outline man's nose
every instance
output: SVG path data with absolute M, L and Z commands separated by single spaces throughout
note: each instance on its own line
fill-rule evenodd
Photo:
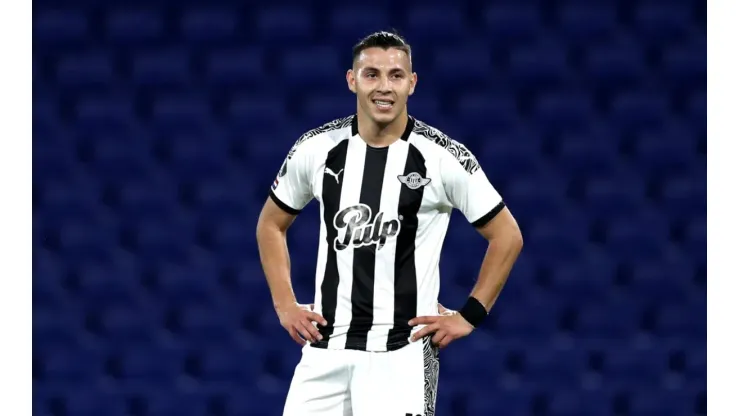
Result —
M 390 80 L 385 76 L 381 76 L 378 88 L 378 92 L 391 92 L 390 84 Z

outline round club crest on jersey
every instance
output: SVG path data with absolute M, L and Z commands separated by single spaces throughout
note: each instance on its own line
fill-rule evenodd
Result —
M 430 178 L 424 178 L 418 172 L 413 172 L 407 175 L 399 175 L 398 178 L 400 182 L 406 185 L 409 189 L 415 190 L 427 185 L 431 180 Z

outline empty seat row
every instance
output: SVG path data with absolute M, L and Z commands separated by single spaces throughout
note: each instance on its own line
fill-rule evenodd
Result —
M 312 86 L 338 86 L 343 82 L 342 75 L 349 62 L 341 58 L 335 48 L 326 46 L 295 47 L 285 46 L 276 60 L 271 58 L 272 50 L 262 47 L 248 46 L 208 50 L 204 59 L 186 48 L 146 48 L 132 55 L 130 68 L 120 66 L 121 57 L 112 50 L 102 49 L 97 52 L 71 53 L 52 61 L 51 72 L 61 86 L 83 86 L 108 85 L 120 80 L 128 80 L 137 86 L 186 86 L 205 80 L 211 85 L 230 84 L 258 85 L 257 79 L 278 71 L 282 80 L 290 85 L 305 85 L 307 76 Z M 576 82 L 589 82 L 599 88 L 614 88 L 632 85 L 647 84 L 648 64 L 644 47 L 635 39 L 627 38 L 588 49 L 581 64 L 574 64 L 569 57 L 570 52 L 566 44 L 550 40 L 511 50 L 502 66 L 494 60 L 494 51 L 486 45 L 473 43 L 464 47 L 440 47 L 419 59 L 430 61 L 422 72 L 425 78 L 454 85 L 467 85 L 493 82 L 490 75 L 507 80 L 515 86 L 543 86 L 556 83 L 570 85 Z M 658 69 L 663 81 L 673 81 L 676 86 L 692 83 L 698 86 L 706 77 L 705 58 L 706 46 L 699 41 L 665 48 Z
M 295 5 L 254 10 L 231 7 L 213 7 L 195 6 L 180 13 L 176 19 L 175 30 L 183 39 L 191 41 L 213 41 L 234 38 L 245 32 L 265 40 L 307 40 L 320 31 L 315 19 L 305 18 L 323 12 Z M 581 0 L 561 3 L 553 13 L 558 27 L 576 39 L 586 39 L 612 32 L 626 27 L 655 42 L 666 42 L 685 34 L 693 25 L 703 23 L 695 18 L 690 2 L 671 4 L 656 2 L 638 3 L 625 26 L 614 3 L 592 4 Z M 535 4 L 519 4 L 515 2 L 503 2 L 484 6 L 479 25 L 493 37 L 501 36 L 504 40 L 511 41 L 536 35 L 547 17 L 546 10 Z M 114 41 L 154 40 L 166 36 L 171 27 L 168 23 L 170 18 L 165 10 L 112 7 L 102 15 L 107 37 Z M 423 33 L 427 27 L 445 27 L 445 38 L 470 36 L 469 23 L 471 16 L 463 7 L 447 3 L 430 4 L 416 1 L 402 11 L 406 29 L 412 33 Z M 46 42 L 58 42 L 65 39 L 80 39 L 89 33 L 93 18 L 82 10 L 73 8 L 64 10 L 47 10 L 34 18 L 34 34 Z M 389 7 L 371 8 L 360 6 L 336 5 L 340 7 L 327 7 L 329 30 L 333 34 L 358 36 L 358 30 L 368 31 L 390 26 L 393 21 Z M 60 32 L 65 36 L 61 39 L 54 35 Z

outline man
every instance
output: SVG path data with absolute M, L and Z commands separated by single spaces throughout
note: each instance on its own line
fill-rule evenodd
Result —
M 378 416 L 433 415 L 437 393 L 438 349 L 472 332 L 483 320 L 497 298 L 522 247 L 522 237 L 516 222 L 474 157 L 464 146 L 408 114 L 407 101 L 417 85 L 417 76 L 412 70 L 410 46 L 396 34 L 377 32 L 365 38 L 353 48 L 353 65 L 346 75 L 349 88 L 357 97 L 356 113 L 307 132 L 294 144 L 279 172 L 259 219 L 257 235 L 261 259 L 279 321 L 295 341 L 304 346 L 301 361 L 297 366 L 284 409 L 284 416 Z M 453 207 L 459 210 L 490 243 L 476 285 L 459 313 L 443 313 L 438 301 L 440 253 Z M 292 290 L 286 233 L 294 218 L 311 199 L 319 200 L 322 218 L 316 276 L 316 293 L 312 307 L 298 305 Z

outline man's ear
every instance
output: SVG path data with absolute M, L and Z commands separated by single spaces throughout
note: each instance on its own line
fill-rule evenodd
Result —
M 416 73 L 412 73 L 411 76 L 411 86 L 410 90 L 409 95 L 413 95 L 416 85 L 418 81 L 418 78 Z
M 353 69 L 349 69 L 346 74 L 346 78 L 349 90 L 356 94 L 356 80 L 355 75 Z

